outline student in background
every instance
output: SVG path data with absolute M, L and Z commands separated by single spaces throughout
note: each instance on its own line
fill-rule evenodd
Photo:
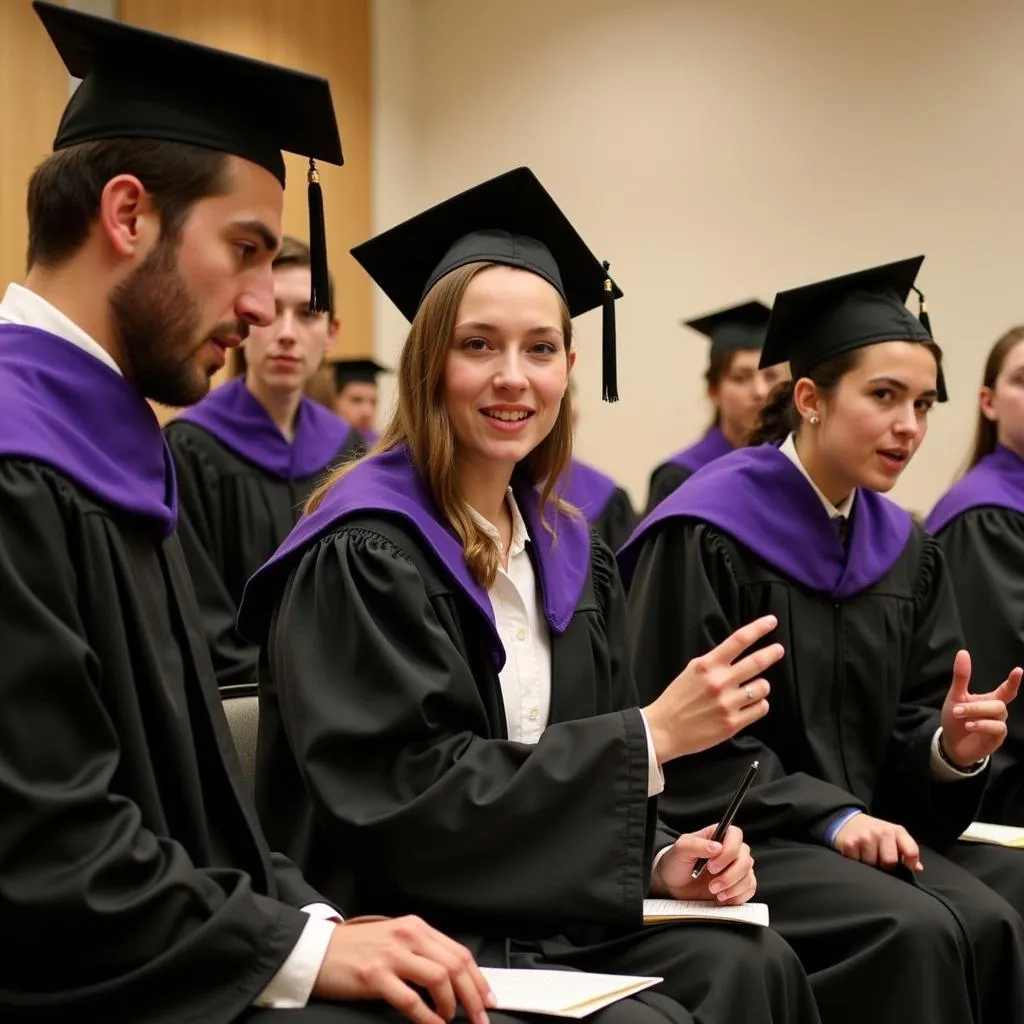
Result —
M 647 514 L 692 474 L 717 458 L 747 443 L 764 403 L 774 386 L 785 378 L 784 367 L 759 367 L 759 358 L 771 309 L 758 301 L 750 301 L 683 323 L 710 340 L 709 364 L 705 374 L 708 396 L 715 408 L 713 423 L 699 442 L 678 452 L 655 469 L 651 476 L 647 504 Z
M 29 268 L 25 286 L 10 285 L 0 305 L 0 850 L 0 1017 L 5 1021 L 145 1021 L 149 1024 L 256 1022 L 323 1024 L 395 1019 L 371 1004 L 336 1007 L 325 1000 L 382 1000 L 405 1007 L 422 1024 L 441 1024 L 455 993 L 477 1024 L 483 1024 L 483 983 L 467 951 L 419 921 L 343 923 L 291 863 L 269 851 L 256 819 L 223 713 L 178 540 L 173 466 L 148 398 L 178 407 L 198 400 L 247 325 L 270 323 L 273 313 L 270 261 L 280 235 L 285 150 L 340 164 L 341 150 L 327 81 L 46 3 L 35 8 L 71 74 L 83 79 L 66 107 L 51 154 L 33 173 L 28 191 Z M 435 1015 L 411 987 L 426 984 L 442 1009 Z
M 573 968 L 664 977 L 658 988 L 606 1011 L 606 1020 L 796 1024 L 818 1018 L 794 954 L 771 930 L 713 924 L 642 928 L 642 902 L 648 894 L 744 903 L 756 887 L 739 831 L 730 829 L 709 870 L 693 882 L 690 872 L 714 831 L 714 819 L 679 839 L 662 831 L 656 816 L 661 764 L 723 738 L 752 713 L 725 714 L 742 699 L 742 685 L 780 654 L 773 648 L 747 660 L 742 651 L 774 626 L 770 619 L 745 628 L 702 660 L 717 678 L 712 694 L 691 665 L 652 707 L 638 708 L 624 637 L 624 602 L 612 555 L 579 517 L 552 499 L 552 488 L 571 456 L 572 317 L 611 303 L 616 293 L 603 268 L 531 172 L 523 167 L 481 184 L 357 247 L 353 254 L 413 324 L 399 363 L 397 408 L 375 452 L 336 475 L 310 500 L 311 513 L 248 586 L 239 624 L 263 644 L 257 799 L 263 821 L 331 893 L 354 892 L 366 911 L 412 910 L 461 937 L 485 965 Z
M 795 946 L 808 970 L 825 1024 L 1024 1020 L 1024 877 L 1018 851 L 979 847 L 1013 905 L 955 862 L 958 837 L 976 814 L 1022 673 L 1009 659 L 994 678 L 971 672 L 945 563 L 937 543 L 911 522 L 909 513 L 884 498 L 925 438 L 931 405 L 945 398 L 938 347 L 905 305 L 923 256 L 778 294 L 762 355 L 763 366 L 790 361 L 793 379 L 775 390 L 750 447 L 723 457 L 684 484 L 647 519 L 619 559 L 630 585 L 629 612 L 635 672 L 643 699 L 654 699 L 674 676 L 672 666 L 699 655 L 753 616 L 776 614 L 785 657 L 759 682 L 748 685 L 748 707 L 756 707 L 771 692 L 771 712 L 727 742 L 669 766 L 660 808 L 671 827 L 683 829 L 722 812 L 737 778 L 754 758 L 761 770 L 739 813 L 757 863 L 760 893 L 772 908 L 772 925 Z
M 309 247 L 287 236 L 273 262 L 274 318 L 271 324 L 251 327 L 240 353 L 244 374 L 217 388 L 170 423 L 164 431 L 175 460 L 181 505 L 180 536 L 200 607 L 219 685 L 255 682 L 258 650 L 241 639 L 234 626 L 245 582 L 273 553 L 293 528 L 313 487 L 327 469 L 358 454 L 363 447 L 356 431 L 304 395 L 309 379 L 320 366 L 331 335 L 331 314 L 310 310 L 311 280 Z
M 943 550 L 958 603 L 967 648 L 971 651 L 974 673 L 983 679 L 992 678 L 1007 665 L 1024 662 L 1024 327 L 1017 326 L 999 338 L 988 355 L 981 387 L 975 441 L 966 472 L 937 504 L 926 521 L 926 528 L 936 536 Z M 1020 707 L 1010 708 L 1007 740 L 993 756 L 993 766 L 980 813 L 981 820 L 1024 827 L 1024 718 Z
M 608 474 L 574 457 L 559 484 L 559 495 L 582 512 L 590 525 L 613 552 L 623 545 L 636 526 L 637 516 L 627 492 Z M 579 410 L 576 382 L 573 376 L 570 383 L 574 434 L 578 426 Z
M 372 447 L 378 436 L 374 426 L 377 412 L 379 387 L 377 375 L 391 371 L 370 358 L 337 360 L 333 362 L 335 385 L 336 390 L 334 403 L 335 413 L 358 431 L 367 447 Z

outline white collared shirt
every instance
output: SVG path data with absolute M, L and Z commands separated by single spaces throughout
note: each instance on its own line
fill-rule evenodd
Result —
M 838 507 L 832 504 L 813 481 L 800 459 L 795 443 L 795 435 L 791 433 L 779 449 L 800 471 L 817 495 L 830 519 L 840 516 L 849 519 L 856 495 L 856 488 Z M 939 781 L 956 781 L 973 776 L 984 770 L 990 760 L 986 758 L 975 768 L 966 772 L 960 771 L 948 763 L 941 755 L 939 745 L 942 731 L 941 726 L 932 737 L 930 766 L 933 776 Z
M 498 674 L 510 741 L 537 744 L 548 723 L 551 703 L 552 669 L 550 631 L 542 608 L 536 577 L 526 545 L 530 538 L 527 527 L 510 488 L 505 498 L 513 520 L 507 569 L 500 565 L 494 583 L 488 592 L 494 614 L 497 630 L 506 654 L 505 664 Z M 649 767 L 648 780 L 648 796 L 657 796 L 664 789 L 664 775 L 658 763 L 647 721 L 642 714 L 647 739 Z M 470 513 L 475 523 L 503 550 L 498 530 L 471 507 Z
M 856 489 L 852 490 L 849 496 L 838 506 L 833 505 L 819 488 L 806 469 L 801 461 L 795 445 L 795 434 L 790 434 L 782 445 L 780 450 L 799 470 L 811 486 L 831 519 L 841 515 L 844 519 L 849 519 L 856 495 Z
M 331 906 L 317 903 L 302 908 L 309 916 L 296 944 L 278 971 L 253 1003 L 265 1008 L 301 1008 L 307 1004 L 324 959 L 335 928 L 342 919 Z M 8 323 L 43 330 L 83 350 L 121 375 L 121 371 L 109 353 L 84 331 L 46 300 L 23 286 L 11 282 L 0 304 L 0 323 Z
M 9 323 L 44 330 L 81 349 L 99 360 L 121 376 L 121 370 L 113 357 L 95 340 L 49 302 L 22 285 L 11 283 L 7 288 L 0 306 L 0 323 Z

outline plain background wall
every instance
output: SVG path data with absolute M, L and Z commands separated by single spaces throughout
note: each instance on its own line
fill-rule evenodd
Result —
M 579 321 L 580 454 L 618 476 L 640 504 L 652 466 L 699 435 L 710 416 L 702 394 L 706 344 L 678 326 L 679 319 L 756 295 L 770 301 L 776 290 L 917 253 L 928 254 L 922 277 L 936 334 L 946 351 L 952 402 L 934 413 L 928 440 L 893 495 L 907 505 L 924 511 L 947 485 L 968 447 L 984 354 L 1000 332 L 1024 318 L 1019 283 L 1024 260 L 1018 241 L 1024 221 L 1024 69 L 1018 49 L 1024 34 L 1024 5 L 1015 0 L 865 0 L 843 5 L 802 0 L 373 0 L 373 215 L 377 230 L 492 174 L 524 163 L 532 166 L 627 292 L 618 306 L 621 403 L 600 402 L 600 313 Z M 392 361 L 404 336 L 405 322 L 379 296 L 375 307 L 377 354 Z

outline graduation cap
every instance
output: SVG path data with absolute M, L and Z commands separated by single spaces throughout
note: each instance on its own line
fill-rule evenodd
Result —
M 389 368 L 382 365 L 371 359 L 356 359 L 336 360 L 332 363 L 336 385 L 339 389 L 349 382 L 370 383 L 375 384 L 377 375 L 386 372 L 391 372 Z
M 40 0 L 34 0 L 33 6 L 70 74 L 82 80 L 65 108 L 53 146 L 55 151 L 90 141 L 118 139 L 149 139 L 191 144 L 239 156 L 268 170 L 285 185 L 283 150 L 309 158 L 310 242 L 313 284 L 312 309 L 326 312 L 329 304 L 323 205 L 315 160 L 341 165 L 344 161 L 328 80 Z
M 690 320 L 682 321 L 682 325 L 693 329 L 711 339 L 710 354 L 712 358 L 722 353 L 743 350 L 760 350 L 763 346 L 771 309 L 760 301 L 751 300 Z
M 923 255 L 856 272 L 778 293 L 774 302 L 760 361 L 762 369 L 789 360 L 794 380 L 825 360 L 841 353 L 878 343 L 892 341 L 927 342 L 933 340 L 922 294 L 915 287 L 916 278 L 924 259 Z M 906 302 L 913 289 L 922 299 L 921 320 L 907 308 Z M 937 378 L 938 400 L 944 402 L 948 398 L 941 366 Z
M 573 318 L 601 306 L 603 310 L 603 395 L 606 401 L 617 401 L 614 301 L 624 294 L 608 276 L 608 264 L 598 260 L 530 169 L 522 166 L 491 179 L 441 203 L 352 249 L 352 254 L 410 322 L 414 318 L 425 295 L 447 273 L 472 262 L 489 262 L 525 269 L 540 276 L 559 292 Z

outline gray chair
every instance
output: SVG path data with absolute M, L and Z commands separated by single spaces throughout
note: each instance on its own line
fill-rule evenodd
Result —
M 220 690 L 222 703 L 247 783 L 252 791 L 254 785 L 259 713 L 258 688 L 256 684 L 243 684 L 224 687 Z

